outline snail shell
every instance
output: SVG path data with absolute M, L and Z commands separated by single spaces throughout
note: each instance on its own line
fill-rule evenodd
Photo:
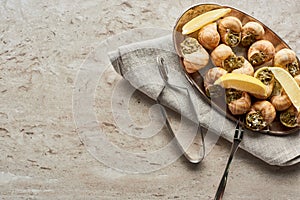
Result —
M 256 102 L 252 105 L 250 110 L 246 116 L 246 124 L 248 127 L 249 128 L 254 130 L 258 130 L 262 129 L 273 122 L 276 116 L 276 111 L 274 107 L 269 101 L 264 100 L 262 101 L 258 101 Z
M 261 112 L 262 115 L 267 124 L 269 124 L 273 122 L 276 116 L 276 111 L 274 107 L 269 101 L 263 100 L 264 101 L 259 101 L 253 104 L 251 108 L 253 110 Z
M 254 75 L 254 69 L 252 65 L 245 59 L 244 58 L 244 62 L 242 66 L 242 67 L 233 70 L 232 73 L 243 74 L 249 75 L 252 76 Z
M 251 45 L 252 44 L 256 41 L 262 39 L 265 33 L 264 29 L 262 25 L 256 22 L 247 22 L 242 28 L 242 35 L 241 44 L 246 47 Z
M 282 89 L 279 95 L 275 95 L 271 97 L 270 101 L 277 111 L 282 111 L 288 109 L 292 104 L 292 103 L 289 98 L 288 96 L 283 89 Z
M 296 57 L 296 56 L 295 52 L 287 48 L 285 48 L 280 50 L 275 54 L 274 59 L 274 65 L 278 67 L 286 68 L 288 66 L 285 66 L 297 60 Z
M 206 89 L 210 86 L 213 85 L 216 80 L 228 72 L 224 69 L 220 67 L 215 67 L 210 69 L 209 69 L 206 73 L 204 77 L 204 86 Z
M 242 56 L 236 56 L 233 51 L 230 47 L 224 44 L 221 44 L 213 50 L 211 54 L 211 59 L 214 65 L 218 67 L 222 67 L 223 68 L 229 72 L 237 73 L 241 74 L 245 74 L 253 76 L 254 70 L 251 64 Z
M 193 73 L 204 67 L 205 67 L 205 65 L 201 65 L 193 63 L 188 61 L 184 58 L 183 60 L 183 64 L 185 68 L 188 73 Z
M 239 91 L 232 89 L 230 89 L 226 91 L 226 96 L 227 102 L 229 98 L 230 99 L 228 103 L 228 108 L 234 116 L 235 115 L 241 115 L 246 113 L 250 110 L 251 104 L 251 99 L 248 93 L 243 91 Z M 238 94 L 239 93 L 241 94 Z
M 199 33 L 198 34 L 198 39 L 201 45 L 202 45 L 207 49 L 211 50 L 215 49 L 218 45 L 220 41 L 220 36 L 217 29 L 217 23 L 213 23 L 209 24 L 200 29 Z
M 263 67 L 259 69 L 254 73 L 254 77 L 258 79 L 265 85 L 266 85 L 267 89 L 267 96 L 260 95 L 254 94 L 252 95 L 259 99 L 265 99 L 269 97 L 272 93 L 274 88 L 275 83 L 275 79 L 273 73 L 267 68 L 269 67 Z
M 231 48 L 228 46 L 224 44 L 221 44 L 215 48 L 212 52 L 211 55 L 211 59 L 214 65 L 218 67 L 223 67 L 224 62 L 228 57 L 233 56 L 235 55 Z
M 200 69 L 204 68 L 208 63 L 209 59 L 209 55 L 205 49 L 201 46 L 197 40 L 197 39 L 191 37 L 187 37 L 181 44 L 181 51 L 184 58 L 183 62 L 187 72 L 190 73 L 192 73 L 197 71 Z
M 270 41 L 266 40 L 261 40 L 257 41 L 251 45 L 248 51 L 248 59 L 253 66 L 258 66 L 273 59 L 273 58 L 275 54 L 275 49 L 273 45 Z
M 221 38 L 222 42 L 231 47 L 235 47 L 236 46 L 240 43 L 241 39 L 242 24 L 240 20 L 238 18 L 231 16 L 229 16 L 219 20 L 218 24 L 218 28 Z
M 294 76 L 300 71 L 299 66 L 295 52 L 287 48 L 284 48 L 277 52 L 274 57 L 274 66 L 281 67 L 287 70 Z
M 300 126 L 300 113 L 298 112 L 297 111 L 295 107 L 293 106 L 292 106 L 285 111 L 280 114 L 280 122 L 284 125 L 288 127 L 293 127 Z
M 241 68 L 245 66 L 245 67 L 248 67 L 246 66 L 245 65 L 245 58 L 243 56 L 239 56 L 233 55 L 229 57 L 224 60 L 222 64 L 222 67 L 229 72 L 233 72 L 233 71 Z M 242 71 L 243 70 L 239 71 L 242 72 Z
M 214 85 L 214 82 L 219 78 L 228 72 L 222 68 L 218 67 L 215 67 L 208 70 L 204 77 L 204 83 L 205 91 L 207 95 L 208 96 L 212 98 L 216 98 L 221 96 L 224 92 L 224 90 L 221 86 L 217 85 Z

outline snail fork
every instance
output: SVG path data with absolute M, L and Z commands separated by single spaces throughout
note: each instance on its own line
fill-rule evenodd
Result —
M 221 200 L 223 196 L 225 189 L 228 177 L 228 176 L 230 165 L 233 159 L 234 155 L 237 150 L 239 145 L 243 138 L 244 130 L 244 121 L 242 121 L 239 119 L 236 126 L 235 131 L 234 137 L 233 141 L 229 158 L 223 175 L 217 190 L 214 200 Z

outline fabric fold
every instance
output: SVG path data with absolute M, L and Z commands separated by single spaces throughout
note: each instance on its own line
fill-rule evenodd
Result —
M 125 79 L 135 88 L 139 90 L 149 97 L 155 100 L 163 88 L 163 82 L 159 74 L 156 61 L 157 56 L 163 57 L 169 70 L 170 83 L 185 88 L 189 91 L 198 120 L 200 124 L 231 142 L 234 134 L 235 123 L 227 119 L 213 108 L 201 98 L 200 94 L 194 89 L 185 77 L 183 70 L 181 68 L 178 57 L 174 49 L 171 35 L 167 35 L 159 38 L 118 47 L 117 51 L 109 52 L 109 58 L 116 72 L 120 74 Z M 271 165 L 286 166 L 295 164 L 300 161 L 300 136 L 299 132 L 286 136 L 281 137 L 263 134 L 246 130 L 243 141 L 241 144 L 241 148 Z M 195 116 L 191 116 L 191 106 L 187 106 L 189 100 L 186 94 L 176 92 L 173 90 L 165 90 L 162 98 L 164 105 L 186 117 L 194 121 Z

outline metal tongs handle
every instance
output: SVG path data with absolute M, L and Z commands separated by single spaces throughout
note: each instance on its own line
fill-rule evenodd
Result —
M 161 76 L 163 81 L 164 81 L 164 84 L 170 86 L 169 82 L 167 81 L 169 80 L 168 73 L 168 67 L 165 65 L 164 60 L 162 57 L 158 56 L 157 58 L 157 62 L 160 75 Z
M 177 137 L 174 131 L 173 131 L 166 112 L 161 103 L 161 98 L 163 94 L 163 90 L 162 90 L 156 99 L 158 104 L 161 105 L 161 110 L 163 117 L 164 117 L 166 126 L 171 134 L 175 137 L 177 141 L 179 146 L 183 151 L 184 156 L 192 163 L 199 163 L 204 158 L 205 154 L 204 135 L 203 130 L 201 125 L 199 124 L 197 133 L 198 132 L 200 132 L 201 136 L 201 141 L 203 145 L 202 148 L 202 155 L 198 154 L 198 149 L 196 150 L 186 149 L 188 152 L 185 151 L 177 138 Z M 177 85 L 174 84 L 169 82 L 169 78 L 168 73 L 169 75 L 168 66 L 164 63 L 164 59 L 158 55 L 157 59 L 158 69 L 161 77 L 164 83 L 164 88 L 168 87 L 170 89 L 176 91 L 180 90 L 181 91 L 185 91 L 188 97 L 189 103 L 192 107 L 192 110 L 195 112 L 195 110 L 192 100 L 191 102 L 191 97 L 189 92 L 187 88 Z M 196 112 L 195 114 L 194 112 L 195 117 L 196 119 Z
M 221 200 L 223 196 L 227 182 L 230 165 L 241 141 L 242 141 L 244 129 L 243 128 L 243 124 L 241 127 L 241 121 L 239 120 L 236 126 L 234 138 L 233 143 L 231 149 L 230 155 L 228 161 L 223 175 L 221 180 L 217 191 L 214 200 Z

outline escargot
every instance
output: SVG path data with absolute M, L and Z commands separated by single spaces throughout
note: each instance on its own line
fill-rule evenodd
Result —
M 229 88 L 231 89 L 226 89 L 226 103 L 228 104 L 228 108 L 234 116 L 235 115 L 240 115 L 244 114 L 250 110 L 251 104 L 251 99 L 248 93 L 243 91 L 235 90 L 237 89 Z
M 254 73 L 254 77 L 261 81 L 265 86 L 266 84 L 267 90 L 267 96 L 261 95 L 254 95 L 256 98 L 261 99 L 266 99 L 272 94 L 275 83 L 275 78 L 273 74 L 269 68 L 270 67 L 263 67 L 259 69 Z
M 204 85 L 207 96 L 212 97 L 218 97 L 220 94 L 221 96 L 221 90 L 223 90 L 222 88 L 215 85 L 214 84 L 215 81 L 225 74 L 227 74 L 227 71 L 220 67 L 214 67 L 210 69 L 209 69 L 206 73 L 204 77 Z
M 217 24 L 216 22 L 207 25 L 200 29 L 199 33 L 198 34 L 198 39 L 201 45 L 202 45 L 207 49 L 212 50 L 218 46 L 220 41 L 220 36 L 217 29 Z
M 258 101 L 254 103 L 251 107 L 250 111 L 247 113 L 246 118 L 246 122 L 245 120 L 246 125 L 249 129 L 256 130 L 260 130 L 264 128 L 273 122 L 276 116 L 276 111 L 274 107 L 270 102 L 266 100 L 261 100 L 263 101 Z
M 213 50 L 211 54 L 211 58 L 212 62 L 215 66 L 224 68 L 226 71 L 231 72 L 236 69 L 240 68 L 244 65 L 245 59 L 244 57 L 240 56 L 236 56 L 232 49 L 228 45 L 222 44 L 221 44 Z
M 187 72 L 190 73 L 192 73 L 198 71 L 198 70 L 203 68 L 208 64 L 209 60 L 209 55 L 207 51 L 200 45 L 197 39 L 191 37 L 187 37 L 181 44 L 181 50 L 184 60 L 183 58 L 183 63 Z
M 292 76 L 293 76 L 297 75 L 300 71 L 300 70 L 296 55 L 294 51 L 290 49 L 286 48 L 280 50 L 275 54 L 274 59 L 274 66 L 281 67 L 289 71 Z
M 288 109 L 292 104 L 292 103 L 285 91 L 282 88 L 278 95 L 275 95 L 271 97 L 270 101 L 277 111 L 282 111 Z
M 241 64 L 242 62 L 244 63 L 240 66 L 239 64 L 238 67 L 240 67 L 235 69 L 231 71 L 233 72 L 231 73 L 245 74 L 251 76 L 255 75 L 254 74 L 254 69 L 252 65 L 247 61 L 247 59 L 242 58 L 244 57 L 237 57 L 237 60 L 240 60 Z
M 214 65 L 218 67 L 224 67 L 224 61 L 230 57 L 235 56 L 234 52 L 233 51 L 229 46 L 224 44 L 221 44 L 215 48 L 211 53 L 211 59 Z
M 275 53 L 275 49 L 273 45 L 270 41 L 266 40 L 260 40 L 255 42 L 250 46 L 250 47 L 248 51 L 248 59 L 250 63 L 254 66 L 258 66 L 263 64 L 266 62 L 270 61 L 274 57 Z
M 288 127 L 293 127 L 300 126 L 300 112 L 299 114 L 294 106 L 292 106 L 285 111 L 280 114 L 280 122 L 284 125 Z
M 240 20 L 237 18 L 232 16 L 228 16 L 218 21 L 218 28 L 221 38 L 222 42 L 231 47 L 235 47 L 236 46 L 240 43 L 241 39 L 242 24 Z
M 251 21 L 247 23 L 242 27 L 242 29 L 241 44 L 245 47 L 247 47 L 254 43 L 256 41 L 262 39 L 265 33 L 263 26 L 260 23 Z

